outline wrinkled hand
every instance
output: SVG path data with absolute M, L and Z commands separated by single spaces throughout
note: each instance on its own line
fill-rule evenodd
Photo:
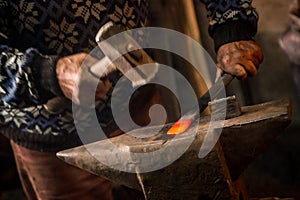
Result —
M 83 79 L 81 75 L 82 75 L 82 71 L 81 66 L 84 60 L 87 58 L 88 54 L 84 53 L 79 53 L 73 55 L 67 56 L 59 59 L 56 65 L 56 72 L 58 81 L 62 91 L 66 98 L 67 98 L 78 104 L 83 102 L 87 102 L 94 101 L 94 95 L 98 99 L 104 99 L 107 93 L 111 86 L 111 84 L 107 78 L 101 79 L 98 84 L 96 91 L 96 96 L 94 93 L 91 89 L 92 85 L 88 79 Z M 86 65 L 82 67 L 87 67 Z
M 228 73 L 233 75 L 240 79 L 244 79 L 248 77 L 248 76 L 252 76 L 256 75 L 259 65 L 263 61 L 263 57 L 262 50 L 256 42 L 250 40 L 248 41 L 243 41 L 233 42 L 222 45 L 219 49 L 217 53 L 217 67 Z

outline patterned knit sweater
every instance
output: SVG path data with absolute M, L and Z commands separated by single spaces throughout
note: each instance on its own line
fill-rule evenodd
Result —
M 72 116 L 71 102 L 63 97 L 56 78 L 55 68 L 57 59 L 62 56 L 84 51 L 88 52 L 96 46 L 94 39 L 100 27 L 109 21 L 122 25 L 128 29 L 144 26 L 147 20 L 147 0 L 0 0 L 0 113 L 0 132 L 22 146 L 42 151 L 56 151 L 81 144 L 77 134 Z M 251 5 L 252 0 L 202 0 L 208 9 L 209 32 L 215 41 L 216 49 L 221 45 L 228 42 L 246 39 L 251 39 L 256 32 L 257 21 L 258 17 L 254 9 Z M 96 109 L 99 121 L 102 126 L 108 126 L 113 119 L 108 105 L 109 98 Z

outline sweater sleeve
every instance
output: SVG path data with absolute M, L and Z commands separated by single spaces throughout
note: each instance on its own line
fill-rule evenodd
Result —
M 26 107 L 32 105 L 38 105 L 46 103 L 51 98 L 62 95 L 56 76 L 55 68 L 56 58 L 55 56 L 45 56 L 39 53 L 38 50 L 30 48 L 24 52 L 20 52 L 16 49 L 1 44 L 0 49 L 0 105 L 8 105 L 14 107 Z
M 24 52 L 21 52 L 10 46 L 12 40 L 13 41 L 15 29 L 10 21 L 11 19 L 10 7 L 7 0 L 1 0 L 0 3 L 0 77 L 0 106 L 19 107 L 24 107 L 42 104 L 54 96 L 58 96 L 62 95 L 56 76 L 55 70 L 56 60 L 56 56 L 45 56 L 40 54 L 38 50 L 32 48 L 28 49 Z
M 205 5 L 208 12 L 207 16 L 209 23 L 209 32 L 210 36 L 214 39 L 216 52 L 220 46 L 227 43 L 242 40 L 250 40 L 256 34 L 257 30 L 258 15 L 256 11 L 252 6 L 252 0 L 201 0 Z

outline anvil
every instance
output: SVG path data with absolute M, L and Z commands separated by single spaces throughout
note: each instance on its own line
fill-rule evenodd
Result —
M 197 130 L 197 134 L 191 133 L 193 141 L 187 150 L 178 159 L 167 166 L 157 170 L 144 173 L 139 173 L 138 168 L 135 174 L 119 170 L 111 166 L 108 166 L 99 161 L 99 157 L 113 160 L 116 165 L 124 160 L 117 153 L 112 153 L 114 149 L 109 149 L 109 143 L 111 142 L 123 150 L 138 153 L 152 152 L 163 148 L 172 140 L 176 142 L 175 147 L 170 152 L 179 150 L 186 140 L 190 139 L 188 134 L 184 137 L 175 138 L 166 134 L 167 130 L 172 125 L 166 125 L 156 134 L 147 138 L 140 138 L 127 134 L 96 142 L 57 153 L 57 156 L 66 162 L 112 181 L 113 182 L 143 191 L 147 199 L 242 199 L 247 199 L 247 195 L 243 189 L 239 178 L 248 165 L 255 160 L 256 157 L 264 152 L 276 137 L 288 126 L 291 121 L 291 104 L 289 100 L 279 100 L 251 106 L 246 106 L 241 108 L 241 115 L 236 117 L 230 118 L 225 120 L 221 136 L 212 151 L 206 156 L 200 159 L 198 153 L 208 129 L 210 121 L 210 116 L 201 117 L 199 124 L 194 124 Z M 145 128 L 134 130 L 134 135 L 140 134 L 151 133 L 158 128 Z M 151 163 L 162 162 L 169 159 L 168 156 L 163 155 L 160 159 L 152 158 L 156 161 Z M 134 168 L 136 163 L 131 163 L 128 168 Z

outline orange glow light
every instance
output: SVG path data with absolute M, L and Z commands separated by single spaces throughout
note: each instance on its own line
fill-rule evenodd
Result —
M 170 135 L 177 135 L 185 132 L 190 126 L 192 122 L 193 121 L 189 119 L 187 120 L 180 120 L 175 123 L 168 131 L 167 134 Z

